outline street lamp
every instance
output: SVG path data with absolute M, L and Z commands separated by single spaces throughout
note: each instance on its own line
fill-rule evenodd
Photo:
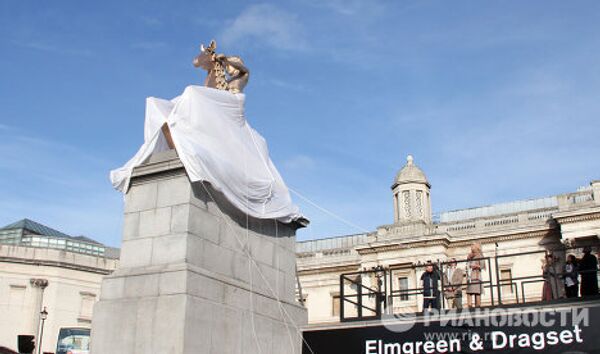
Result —
M 386 294 L 382 293 L 382 289 L 383 281 L 385 281 L 385 269 L 382 265 L 378 265 L 372 268 L 375 273 L 377 294 L 376 292 L 376 306 L 378 315 L 381 315 L 381 309 L 382 303 L 386 311 Z
M 38 344 L 38 354 L 41 354 L 42 346 L 43 333 L 44 327 L 44 323 L 48 316 L 48 313 L 45 306 L 41 312 L 40 311 L 41 326 L 39 339 Z

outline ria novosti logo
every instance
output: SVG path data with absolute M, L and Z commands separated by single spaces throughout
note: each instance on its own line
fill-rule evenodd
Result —
M 590 326 L 589 308 L 581 308 L 571 307 L 562 309 L 554 309 L 546 311 L 530 308 L 483 308 L 459 310 L 442 310 L 434 309 L 421 313 L 416 313 L 402 310 L 397 308 L 393 311 L 387 307 L 381 319 L 382 325 L 390 331 L 398 333 L 409 331 L 418 323 L 422 324 L 424 327 L 437 326 L 441 327 L 486 328 L 521 327 L 538 327 L 542 328 L 563 327 L 572 327 L 577 326 L 581 328 Z

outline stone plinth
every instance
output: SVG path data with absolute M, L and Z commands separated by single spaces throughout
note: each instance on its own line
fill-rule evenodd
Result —
M 137 168 L 132 176 L 131 187 L 126 196 L 123 238 L 120 266 L 114 273 L 103 280 L 100 299 L 94 310 L 91 353 L 95 354 L 132 353 L 146 354 L 209 353 L 219 354 L 282 353 L 300 353 L 301 340 L 296 328 L 306 324 L 306 310 L 295 302 L 295 225 L 247 217 L 207 184 L 191 183 L 176 154 L 172 151 L 151 157 L 149 162 Z

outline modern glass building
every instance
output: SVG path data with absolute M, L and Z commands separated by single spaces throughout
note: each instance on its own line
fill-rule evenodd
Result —
M 71 236 L 36 222 L 28 219 L 24 219 L 0 228 L 0 244 L 4 244 L 44 248 L 60 249 L 72 252 L 100 256 L 106 256 L 111 257 L 114 250 L 84 236 Z

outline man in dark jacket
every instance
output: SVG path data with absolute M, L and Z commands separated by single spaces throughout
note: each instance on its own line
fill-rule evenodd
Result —
M 438 272 L 434 270 L 434 265 L 430 262 L 428 262 L 425 267 L 425 271 L 422 275 L 421 278 L 423 290 L 423 296 L 424 300 L 423 305 L 423 311 L 430 309 L 440 309 L 439 294 L 438 283 L 440 278 Z
M 598 284 L 597 275 L 598 265 L 597 258 L 591 254 L 591 247 L 585 247 L 583 251 L 584 255 L 581 259 L 579 263 L 579 271 L 581 278 L 580 289 L 580 293 L 582 297 L 595 295 L 598 295 Z

